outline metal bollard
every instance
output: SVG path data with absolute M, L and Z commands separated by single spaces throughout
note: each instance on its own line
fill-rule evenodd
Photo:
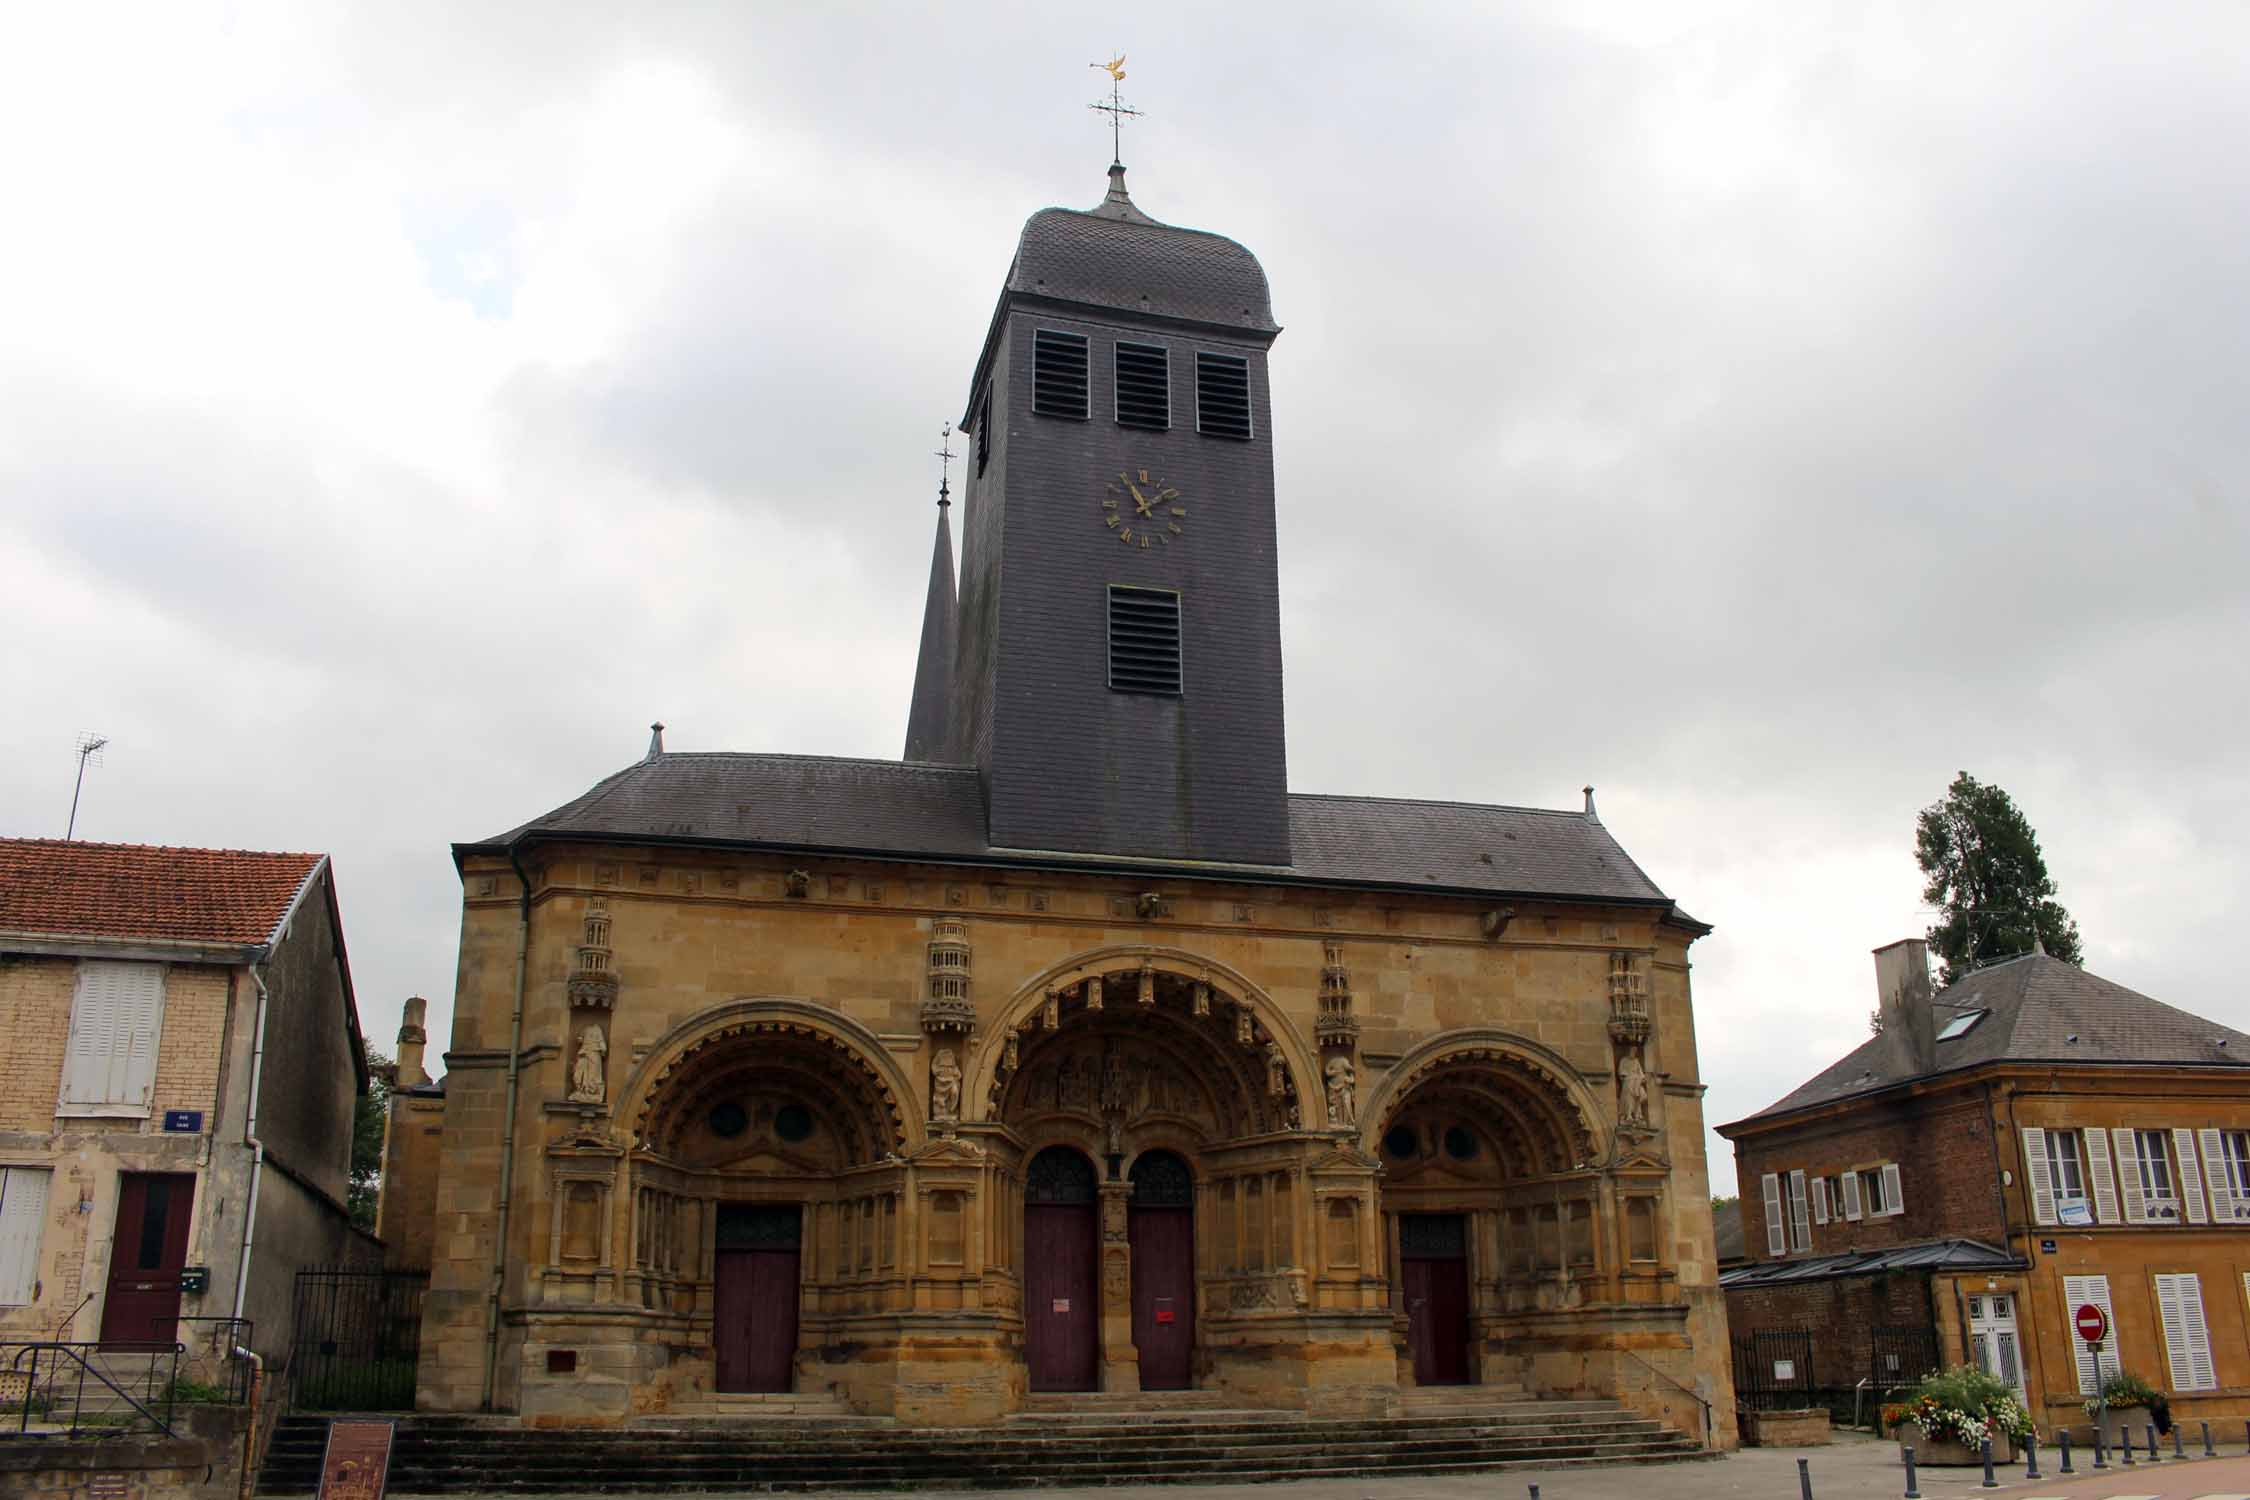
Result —
M 1915 1449 L 1910 1445 L 1904 1445 L 1901 1450 L 1906 1475 L 1904 1494 L 1904 1500 L 1922 1500 L 1916 1481 L 1916 1472 Z
M 2106 1446 L 2102 1429 L 2097 1425 L 2093 1430 L 2094 1454 L 2093 1469 L 2098 1470 L 2107 1469 Z
M 1980 1443 L 1980 1449 L 1983 1471 L 1982 1487 L 1989 1489 L 2000 1487 L 1995 1479 L 1991 1440 L 1988 1434 Z
M 2217 1457 L 2211 1431 L 2210 1424 L 2207 1420 L 2201 1423 L 2204 1452 L 2205 1457 Z
M 2060 1459 L 2059 1474 L 2071 1474 L 2075 1472 L 2072 1464 L 2071 1441 L 2068 1426 L 2057 1428 L 2057 1434 L 2060 1451 Z
M 2173 1428 L 2174 1450 L 2173 1458 L 2183 1459 L 2187 1456 L 2184 1450 L 2184 1430 L 2182 1426 L 2176 1423 Z
M 1540 1494 L 1539 1485 L 1535 1482 L 1529 1484 L 1529 1500 L 1540 1500 Z
M 2134 1465 L 2136 1461 L 2130 1433 L 2129 1426 L 2121 1425 L 2118 1447 L 2123 1463 L 2128 1467 Z
M 2026 1471 L 2025 1478 L 2035 1480 L 2043 1477 L 2039 1467 L 2037 1435 L 2035 1431 L 2025 1437 Z
M 2158 1437 L 2155 1425 L 2153 1422 L 2146 1424 L 2148 1444 L 2148 1457 L 2151 1462 L 2160 1462 L 2161 1456 L 2158 1447 Z
M 1809 1473 L 1809 1459 L 1799 1457 L 1797 1461 L 1798 1474 L 1800 1480 L 1801 1500 L 1814 1500 L 1812 1485 Z

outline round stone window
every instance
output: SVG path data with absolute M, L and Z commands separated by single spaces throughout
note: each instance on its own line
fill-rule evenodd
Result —
M 1463 1127 L 1457 1125 L 1447 1128 L 1443 1137 L 1444 1150 L 1455 1160 L 1466 1161 L 1475 1157 L 1479 1148 L 1473 1134 Z
M 712 1132 L 719 1137 L 730 1139 L 741 1135 L 747 1126 L 747 1115 L 740 1102 L 728 1101 L 718 1105 L 711 1111 L 707 1122 Z
M 801 1105 L 791 1104 L 780 1107 L 775 1116 L 775 1131 L 781 1140 L 792 1143 L 803 1142 L 813 1131 L 813 1120 L 808 1110 Z
M 1391 1128 L 1383 1137 L 1383 1148 L 1388 1155 L 1403 1159 L 1413 1158 L 1418 1152 L 1418 1139 L 1415 1131 L 1408 1125 L 1399 1125 Z

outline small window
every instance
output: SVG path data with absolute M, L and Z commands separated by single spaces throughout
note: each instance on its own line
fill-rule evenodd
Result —
M 2160 1130 L 2135 1130 L 2133 1134 L 2140 1180 L 2149 1215 L 2154 1217 L 2177 1218 L 2175 1181 L 2169 1150 L 2168 1132 Z
M 1411 1160 L 1419 1154 L 1419 1143 L 1416 1133 L 1411 1127 L 1404 1125 L 1390 1127 L 1382 1139 L 1385 1153 L 1395 1158 Z
M 1456 1125 L 1447 1128 L 1443 1136 L 1443 1145 L 1447 1154 L 1455 1160 L 1466 1161 L 1474 1159 L 1478 1149 L 1475 1136 L 1464 1127 Z
M 1113 691 L 1175 696 L 1182 694 L 1181 595 L 1172 591 L 1111 585 L 1108 600 L 1109 686 Z
M 813 1120 L 811 1114 L 804 1106 L 792 1103 L 783 1105 L 775 1114 L 775 1133 L 782 1141 L 794 1144 L 805 1140 L 813 1133 Z
M 2049 1155 L 2050 1176 L 2057 1203 L 2083 1203 L 2086 1197 L 2080 1132 L 2073 1130 L 2049 1130 L 2046 1137 Z
M 2232 1197 L 2239 1202 L 2250 1199 L 2250 1131 L 2232 1130 L 2221 1132 L 2222 1150 L 2226 1178 Z
M 1246 440 L 1253 436 L 1247 358 L 1199 352 L 1197 356 L 1197 430 L 1204 435 Z
M 1990 1011 L 1981 1008 L 1964 1012 L 1953 1018 L 1936 1036 L 1937 1041 L 1947 1041 L 1957 1039 L 1968 1034 Z
M 1036 415 L 1083 420 L 1089 419 L 1089 342 L 1084 336 L 1043 329 L 1034 330 L 1034 355 L 1032 409 Z
M 1871 1168 L 1859 1171 L 1860 1192 L 1864 1213 L 1869 1217 L 1877 1217 L 1892 1211 L 1886 1203 L 1883 1190 L 1883 1174 L 1880 1168 Z
M 1115 347 L 1115 399 L 1116 421 L 1123 426 L 1160 430 L 1171 427 L 1168 352 L 1164 347 L 1120 342 Z

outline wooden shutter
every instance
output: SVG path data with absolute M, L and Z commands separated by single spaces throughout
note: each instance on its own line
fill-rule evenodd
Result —
M 2177 1163 L 2177 1189 L 2188 1223 L 2203 1224 L 2209 1221 L 2204 1199 L 2202 1174 L 2198 1166 L 2194 1131 L 2187 1128 L 2173 1128 L 2172 1135 Z
M 79 964 L 58 1109 L 65 1112 L 112 1107 L 108 1112 L 146 1111 L 152 1091 L 162 1012 L 164 966 L 145 962 L 84 960 Z
M 1767 1173 L 1761 1177 L 1769 1256 L 1777 1259 L 1787 1254 L 1786 1233 L 1782 1213 L 1780 1182 L 1777 1174 Z
M 2122 1194 L 2124 1221 L 2129 1224 L 2147 1223 L 2144 1191 L 2135 1131 L 2130 1128 L 2119 1127 L 2110 1132 L 2115 1144 L 2120 1189 Z
M 1807 1181 L 1807 1173 L 1801 1169 L 1790 1172 L 1788 1182 L 1789 1188 L 1791 1237 L 1793 1248 L 1801 1251 L 1810 1250 L 1810 1232 Z
M 2197 1277 L 2192 1274 L 2159 1274 L 2154 1277 L 2173 1389 L 2177 1391 L 2206 1390 L 2216 1386 Z
M 2022 1131 L 2023 1151 L 2028 1200 L 2031 1204 L 2035 1221 L 2038 1225 L 2052 1225 L 2057 1222 L 2052 1175 L 2046 1133 L 2043 1129 L 2026 1127 Z
M 1895 1163 L 1887 1163 L 1882 1166 L 1882 1178 L 1885 1201 L 1885 1214 L 1892 1217 L 1904 1212 L 1902 1187 L 1901 1167 Z
M 2077 1368 L 2080 1394 L 2095 1396 L 2102 1381 L 2118 1373 L 2121 1367 L 2118 1351 L 2120 1335 L 2111 1304 L 2106 1275 L 2068 1276 L 2064 1278 L 2065 1324 L 2070 1325 L 2080 1304 L 2090 1303 L 2100 1308 L 2109 1322 L 2110 1334 L 2103 1344 L 2097 1374 L 2094 1358 L 2084 1340 L 2077 1338 L 2073 1330 L 2070 1340 Z
M 16 1168 L 0 1169 L 0 1305 L 22 1305 L 32 1303 L 38 1279 L 38 1258 L 50 1177 L 46 1169 Z
M 2211 1219 L 2219 1223 L 2229 1223 L 2236 1217 L 2237 1209 L 2227 1173 L 2223 1139 L 2218 1129 L 2204 1129 L 2197 1132 L 2200 1140 L 2203 1171 L 2209 1190 Z
M 1826 1225 L 1830 1218 L 1828 1179 L 1824 1176 L 1812 1179 L 1812 1206 L 1815 1225 Z
M 166 968 L 159 964 L 137 964 L 132 966 L 139 971 L 132 979 L 132 1001 L 126 1016 L 127 1035 L 123 1077 L 120 1081 L 119 1101 L 146 1110 L 151 1106 L 158 1051 L 160 1045 Z
M 2120 1223 L 2120 1212 L 2115 1179 L 2112 1174 L 2109 1137 L 2098 1127 L 2088 1127 L 2081 1132 L 2085 1159 L 2083 1165 L 2098 1224 Z
M 1843 1216 L 1848 1222 L 1859 1222 L 1863 1216 L 1859 1181 L 1857 1170 L 1846 1170 L 1841 1176 L 1843 1200 Z

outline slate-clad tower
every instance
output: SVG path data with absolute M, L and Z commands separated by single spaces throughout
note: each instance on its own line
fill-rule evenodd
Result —
M 974 438 L 966 492 L 953 703 L 946 758 L 981 770 L 992 844 L 1001 847 L 1277 865 L 1290 863 L 1276 554 L 1275 497 L 1266 353 L 1277 332 L 1260 263 L 1232 239 L 1156 223 L 1129 200 L 1122 166 L 1111 166 L 1108 194 L 1092 211 L 1045 209 L 1027 220 L 974 373 L 964 426 Z

